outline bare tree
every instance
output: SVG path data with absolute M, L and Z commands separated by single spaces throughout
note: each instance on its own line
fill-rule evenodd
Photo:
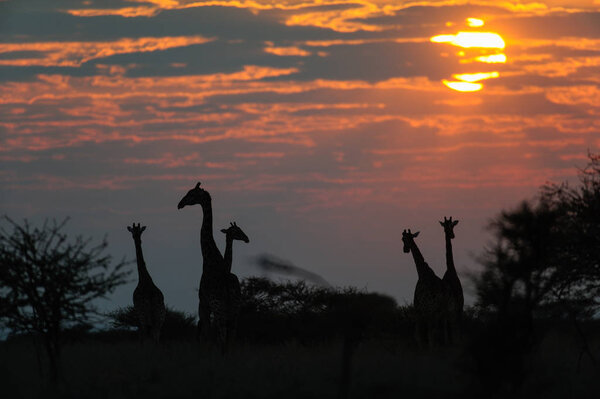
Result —
M 98 244 L 92 244 L 92 239 L 78 236 L 70 240 L 63 230 L 69 218 L 57 223 L 45 221 L 41 227 L 34 227 L 26 219 L 20 225 L 5 215 L 2 220 L 6 225 L 0 227 L 0 324 L 13 334 L 26 333 L 35 333 L 41 335 L 49 361 L 51 381 L 56 382 L 59 374 L 59 363 L 63 333 L 66 328 L 88 322 L 93 314 L 97 314 L 94 301 L 100 298 L 104 298 L 118 286 L 126 282 L 129 272 L 122 269 L 128 263 L 122 260 L 111 268 L 112 256 L 104 254 L 107 244 L 106 237 Z

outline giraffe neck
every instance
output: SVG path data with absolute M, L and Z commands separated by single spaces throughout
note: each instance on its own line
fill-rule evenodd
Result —
M 412 241 L 410 248 L 416 267 L 419 279 L 425 279 L 431 275 L 431 270 L 427 264 L 425 263 L 424 258 L 419 249 L 414 241 Z
M 136 252 L 136 256 L 138 275 L 140 285 L 148 282 L 152 283 L 152 280 L 147 270 L 143 255 L 141 244 L 141 239 L 134 239 L 135 246 Z
M 446 252 L 446 261 L 447 271 L 456 274 L 456 271 L 453 258 L 452 242 L 449 234 L 445 234 Z
M 202 204 L 203 212 L 203 218 L 201 230 L 201 248 L 203 259 L 203 270 L 207 270 L 216 271 L 223 260 L 223 258 L 215 243 L 213 235 L 213 229 L 212 206 L 210 200 L 206 204 Z
M 233 238 L 228 235 L 226 235 L 226 247 L 224 257 L 225 264 L 227 271 L 227 272 L 231 272 L 232 262 L 232 254 Z

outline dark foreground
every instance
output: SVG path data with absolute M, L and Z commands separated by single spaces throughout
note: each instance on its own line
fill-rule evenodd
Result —
M 150 345 L 142 346 L 129 336 L 105 337 L 90 337 L 65 346 L 62 361 L 62 378 L 57 388 L 51 389 L 45 371 L 40 369 L 33 344 L 29 338 L 0 343 L 0 390 L 3 398 L 46 398 L 54 396 L 64 398 L 340 398 L 342 359 L 342 340 L 313 344 L 286 343 L 274 344 L 240 343 L 225 358 L 215 351 L 190 339 L 170 340 L 157 347 Z M 480 367 L 466 343 L 449 348 L 426 351 L 417 350 L 410 339 L 389 338 L 363 341 L 353 354 L 348 398 L 467 398 L 476 396 L 490 398 L 594 398 L 600 391 L 600 371 L 586 355 L 579 359 L 580 345 L 576 336 L 568 331 L 548 332 L 534 350 L 523 358 L 523 377 L 517 386 L 511 383 L 495 383 L 482 378 Z M 589 342 L 595 357 L 600 359 L 600 341 L 596 333 Z M 493 371 L 494 359 L 488 359 Z

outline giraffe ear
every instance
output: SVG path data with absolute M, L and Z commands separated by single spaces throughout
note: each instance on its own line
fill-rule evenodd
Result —
M 459 221 L 457 220 L 456 219 L 453 223 L 453 226 L 456 226 L 457 225 Z
M 444 223 L 441 221 L 439 221 L 439 224 L 443 227 L 444 227 Z
M 413 234 L 413 238 L 416 238 L 419 234 L 420 232 L 419 231 Z
M 225 234 L 227 233 L 227 230 L 225 229 L 221 229 L 220 231 Z
M 132 228 L 129 226 L 127 226 L 127 230 L 130 232 L 132 232 Z
M 146 227 L 147 226 L 143 226 L 142 228 L 141 226 L 141 231 L 139 232 L 141 232 L 145 231 Z

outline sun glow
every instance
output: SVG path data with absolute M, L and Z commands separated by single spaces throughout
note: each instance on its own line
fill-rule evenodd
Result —
M 486 79 L 495 78 L 499 77 L 499 73 L 495 71 L 493 72 L 478 73 L 468 74 L 454 74 L 453 77 L 458 80 L 466 82 L 471 82 L 471 83 Z
M 483 85 L 479 83 L 473 83 L 461 81 L 450 81 L 443 79 L 443 84 L 452 89 L 457 91 L 464 92 L 473 92 L 478 91 L 482 89 Z
M 480 27 L 484 25 L 484 21 L 480 19 L 476 18 L 468 18 L 466 19 L 468 27 Z
M 442 34 L 431 37 L 430 41 L 434 43 L 439 43 L 448 44 L 466 49 L 457 52 L 456 55 L 460 58 L 459 63 L 461 64 L 477 62 L 491 64 L 508 62 L 505 54 L 501 51 L 507 46 L 504 40 L 498 33 L 492 32 L 466 31 L 460 31 L 455 34 Z M 464 92 L 472 92 L 481 90 L 484 86 L 478 82 L 486 79 L 497 78 L 501 75 L 497 70 L 492 72 L 487 72 L 456 74 L 452 75 L 454 80 L 442 80 L 443 84 L 453 90 Z M 466 18 L 466 24 L 472 28 L 477 28 L 484 25 L 484 20 L 476 18 Z
M 435 43 L 447 43 L 464 48 L 489 48 L 502 49 L 505 47 L 505 43 L 501 36 L 496 33 L 490 32 L 459 32 L 455 35 L 438 35 L 431 38 L 430 40 Z
M 498 53 L 500 54 L 485 55 L 476 57 L 475 60 L 485 63 L 506 63 L 507 59 L 506 55 L 502 53 Z

